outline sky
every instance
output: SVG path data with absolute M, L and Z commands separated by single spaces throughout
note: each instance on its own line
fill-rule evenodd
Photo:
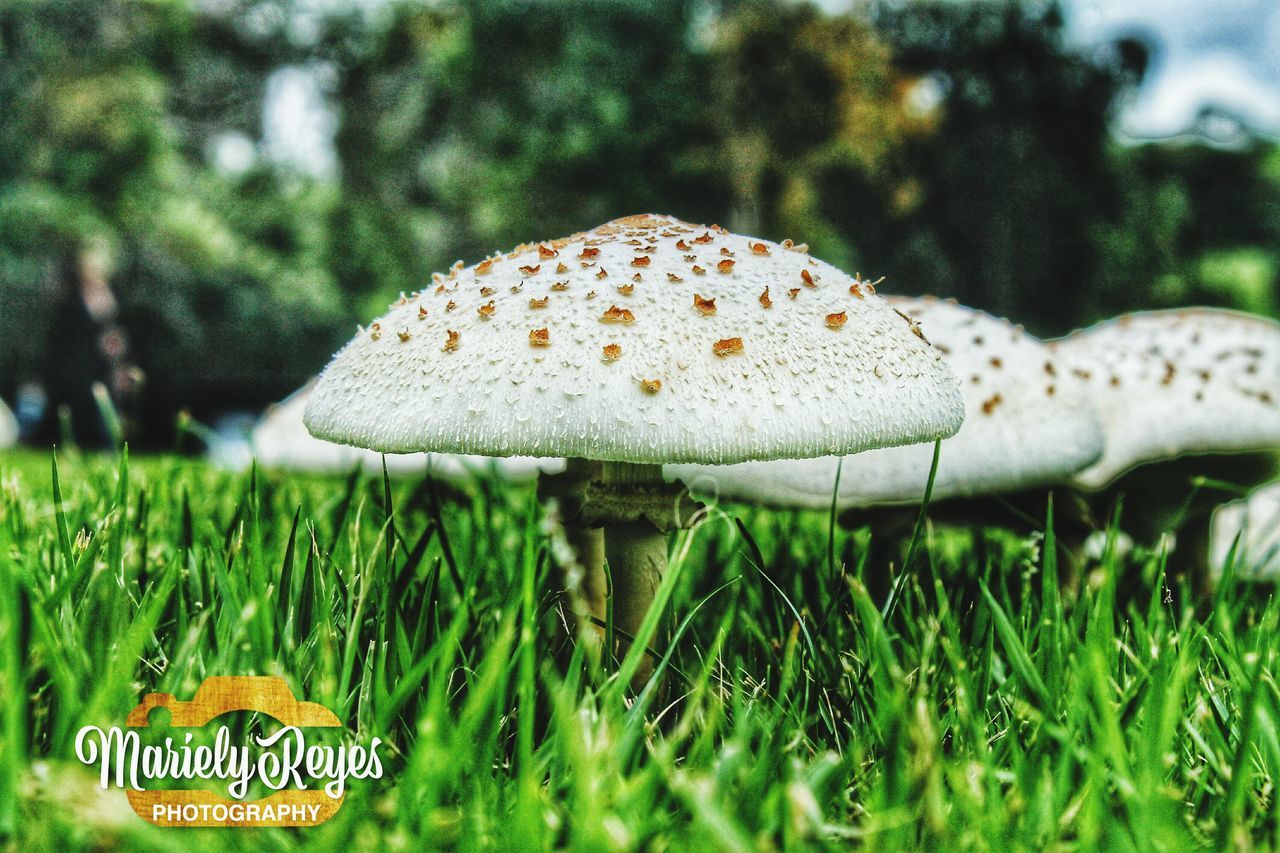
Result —
M 1280 0 L 1061 0 L 1066 18 L 1066 35 L 1069 45 L 1107 60 L 1117 40 L 1133 38 L 1147 47 L 1150 59 L 1142 84 L 1126 96 L 1115 118 L 1115 133 L 1133 144 L 1182 138 L 1222 146 L 1238 145 L 1254 133 L 1280 139 Z M 279 69 L 270 81 L 264 106 L 264 135 L 260 144 L 233 134 L 216 141 L 212 153 L 217 164 L 230 171 L 243 170 L 259 155 L 319 177 L 332 177 L 336 168 L 332 141 L 337 122 L 327 102 L 333 69 L 319 64 Z M 295 31 L 303 38 L 317 16 L 335 8 L 355 4 L 372 15 L 386 0 L 295 0 Z M 817 5 L 832 14 L 844 11 L 867 0 L 817 0 Z M 202 0 L 211 6 L 220 0 Z
M 1280 137 L 1280 0 L 1064 0 L 1068 41 L 1086 50 L 1105 50 L 1120 39 L 1135 39 L 1148 48 L 1149 62 L 1145 78 L 1116 117 L 1117 133 L 1139 142 L 1192 135 L 1212 144 L 1235 144 L 1251 132 Z

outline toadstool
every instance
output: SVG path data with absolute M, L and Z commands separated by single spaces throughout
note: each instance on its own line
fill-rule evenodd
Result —
M 851 453 L 894 444 L 930 441 L 954 434 L 964 415 L 958 384 L 936 351 L 911 331 L 883 300 L 849 295 L 850 277 L 797 247 L 790 248 L 659 215 L 642 214 L 616 220 L 570 237 L 521 246 L 489 263 L 484 280 L 498 294 L 481 298 L 476 267 L 456 269 L 443 279 L 444 291 L 418 293 L 377 320 L 383 329 L 417 325 L 409 341 L 359 334 L 326 367 L 306 407 L 305 424 L 318 438 L 388 452 L 435 452 L 573 457 L 602 463 L 600 479 L 589 486 L 579 511 L 583 523 L 604 528 L 606 556 L 613 580 L 615 622 L 634 638 L 667 566 L 666 532 L 690 522 L 678 489 L 663 482 L 662 463 L 718 464 Z M 634 243 L 645 246 L 646 276 L 620 306 L 590 299 L 598 269 L 628 270 L 637 256 Z M 757 297 L 770 284 L 783 289 L 809 269 L 816 285 L 804 298 L 763 310 Z M 536 264 L 539 244 L 579 261 L 565 270 L 522 271 Z M 540 296 L 554 280 L 569 282 L 543 309 L 529 310 L 527 292 Z M 697 294 L 717 301 L 714 315 L 696 310 L 692 276 L 718 271 L 696 281 Z M 548 346 L 529 346 L 530 330 L 549 329 Z M 481 320 L 474 309 L 491 297 L 496 303 L 492 317 Z M 846 311 L 849 320 L 838 329 L 829 328 L 825 316 Z M 440 348 L 449 328 L 459 336 L 452 351 Z M 715 343 L 736 338 L 731 352 L 716 354 Z M 737 259 L 731 268 L 721 264 L 724 249 Z M 446 316 L 444 302 L 455 301 L 460 310 Z M 426 318 L 418 321 L 418 301 L 427 307 Z M 522 282 L 524 294 L 508 295 Z M 668 273 L 691 283 L 675 284 Z
M 1274 450 L 1280 446 L 1280 322 L 1253 315 L 1221 309 L 1188 308 L 1129 314 L 1074 333 L 1050 344 L 1069 371 L 1063 379 L 1085 390 L 1097 407 L 1107 445 L 1102 459 L 1073 478 L 1077 486 L 1095 493 L 1089 499 L 1101 509 L 1094 514 L 1105 518 L 1121 494 L 1128 495 L 1125 524 L 1145 542 L 1163 532 L 1177 531 L 1169 569 L 1189 576 L 1207 593 L 1210 512 L 1218 500 L 1211 480 L 1247 487 L 1269 479 L 1275 472 Z
M 1081 386 L 1097 406 L 1107 444 L 1102 458 L 1074 478 L 1079 485 L 1089 489 L 1101 488 L 1140 463 L 1188 454 L 1245 451 L 1280 446 L 1280 322 L 1229 310 L 1194 308 L 1129 314 L 1075 333 L 1050 344 L 1069 371 L 1063 380 Z

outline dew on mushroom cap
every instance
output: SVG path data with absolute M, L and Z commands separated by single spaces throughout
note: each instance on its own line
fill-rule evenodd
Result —
M 1091 406 L 1083 393 L 1046 395 L 1045 390 L 1054 380 L 1045 369 L 1055 361 L 1048 347 L 1005 321 L 960 305 L 929 298 L 887 297 L 882 300 L 906 318 L 894 315 L 902 329 L 915 336 L 917 328 L 934 343 L 957 374 L 978 380 L 965 383 L 966 420 L 959 433 L 943 442 L 933 496 L 936 500 L 1009 491 L 1060 482 L 1098 458 L 1102 450 L 1102 434 Z M 719 495 L 775 505 L 824 508 L 830 505 L 839 457 L 745 463 L 727 466 L 668 465 L 665 476 Z M 932 443 L 866 451 L 843 458 L 837 502 L 843 509 L 921 500 L 932 462 Z
M 1183 454 L 1246 451 L 1280 446 L 1280 322 L 1228 310 L 1191 308 L 1126 315 L 1070 335 L 1051 344 L 1061 363 L 1068 368 L 1058 385 L 1082 388 L 1096 404 L 1106 438 L 1106 450 L 1099 462 L 1077 475 L 1076 482 L 1087 488 L 1101 488 L 1135 465 Z
M 531 243 L 519 250 L 451 270 L 445 292 L 423 291 L 378 319 L 382 329 L 412 328 L 409 341 L 393 335 L 360 336 L 345 347 L 327 369 L 308 409 L 308 423 L 319 436 L 387 451 L 442 450 L 479 453 L 541 453 L 633 462 L 736 461 L 852 452 L 904 441 L 928 441 L 954 431 L 963 410 L 957 384 L 934 351 L 878 297 L 850 295 L 851 276 L 809 256 L 806 251 L 662 216 L 644 215 L 617 220 L 580 235 Z M 652 270 L 636 283 L 628 271 L 618 304 L 592 299 L 599 273 L 636 267 Z M 820 287 L 810 299 L 770 301 L 766 288 L 803 286 L 806 276 Z M 668 283 L 686 277 L 695 268 L 715 268 L 696 297 Z M 839 313 L 846 317 L 839 335 L 833 334 L 823 319 Z M 550 346 L 529 344 L 531 331 L 544 329 Z M 549 268 L 564 259 L 582 261 L 557 274 Z M 661 386 L 652 396 L 633 377 Z M 614 366 L 605 347 L 627 354 Z M 505 389 L 502 396 L 475 394 L 485 387 Z M 708 407 L 715 406 L 715 429 L 708 429 Z M 526 283 L 545 282 L 531 294 L 521 292 Z

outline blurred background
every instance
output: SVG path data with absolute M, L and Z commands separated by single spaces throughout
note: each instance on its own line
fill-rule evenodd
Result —
M 741 2 L 706 0 L 434 0 L 6 0 L 0 4 L 0 397 L 15 411 L 24 441 L 102 446 L 123 432 L 136 448 L 173 448 L 187 419 L 229 430 L 314 376 L 356 328 L 438 269 L 528 240 L 563 235 L 624 214 L 656 210 L 778 240 L 790 236 L 846 270 L 887 277 L 886 291 L 953 296 L 1053 336 L 1125 310 L 1209 303 L 1276 316 L 1280 305 L 1280 10 L 1275 0 L 1064 0 L 1060 2 Z

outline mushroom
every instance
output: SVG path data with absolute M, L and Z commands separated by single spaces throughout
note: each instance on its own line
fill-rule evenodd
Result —
M 1202 594 L 1207 592 L 1210 517 L 1213 505 L 1221 499 L 1213 482 L 1228 482 L 1247 487 L 1274 476 L 1274 449 L 1280 446 L 1280 322 L 1244 313 L 1220 309 L 1190 308 L 1129 314 L 1072 334 L 1050 344 L 1069 371 L 1065 379 L 1085 391 L 1098 409 L 1107 445 L 1101 460 L 1074 477 L 1074 484 L 1093 493 L 1088 500 L 1102 510 L 1094 516 L 1110 517 L 1109 503 L 1126 493 L 1125 524 L 1142 541 L 1153 541 L 1163 532 L 1176 531 L 1169 571 L 1190 577 Z
M 0 449 L 11 447 L 17 442 L 19 431 L 16 419 L 11 411 L 1 399 L 0 401 Z
M 1274 580 L 1280 577 L 1280 482 L 1274 482 L 1256 490 L 1245 498 L 1222 505 L 1214 513 L 1212 519 L 1209 551 L 1211 570 L 1221 575 L 1234 546 L 1237 576 L 1255 580 Z
M 252 432 L 251 442 L 255 458 L 266 467 L 320 473 L 348 471 L 359 463 L 369 472 L 381 474 L 384 458 L 388 473 L 393 476 L 420 476 L 430 470 L 434 476 L 447 481 L 465 480 L 470 474 L 491 466 L 504 479 L 511 482 L 529 482 L 542 473 L 553 474 L 564 468 L 564 460 L 523 457 L 492 459 L 481 456 L 466 456 L 447 454 L 389 454 L 385 456 L 369 450 L 361 450 L 314 438 L 303 425 L 303 412 L 316 380 L 313 379 L 280 403 L 269 408 Z
M 1235 452 L 1280 447 L 1280 323 L 1245 313 L 1218 309 L 1190 308 L 1132 314 L 1116 318 L 1050 344 L 1069 372 L 1063 379 L 1083 389 L 1096 404 L 1107 444 L 1101 460 L 1075 476 L 1075 482 L 1086 489 L 1100 489 L 1136 465 L 1186 454 Z
M 604 463 L 582 499 L 579 522 L 604 528 L 605 554 L 612 576 L 616 625 L 634 638 L 667 567 L 667 532 L 692 523 L 682 489 L 663 482 L 662 463 L 726 463 L 856 452 L 888 445 L 934 440 L 954 434 L 964 416 L 960 391 L 937 351 L 912 332 L 882 299 L 851 296 L 849 276 L 803 251 L 660 215 L 643 214 L 619 219 L 571 237 L 524 246 L 487 261 L 483 282 L 497 292 L 482 298 L 477 266 L 456 269 L 437 282 L 445 291 L 416 293 L 377 320 L 380 329 L 413 328 L 410 339 L 361 332 L 327 366 L 306 407 L 305 424 L 319 438 L 387 452 L 438 452 L 571 457 Z M 590 299 L 599 270 L 630 270 L 636 257 L 646 257 L 645 274 L 629 295 Z M 799 299 L 764 309 L 757 298 L 766 285 L 784 290 L 806 272 L 816 284 Z M 543 248 L 570 260 L 564 273 L 547 265 L 531 273 Z M 694 291 L 717 302 L 714 315 L 695 309 Z M 543 308 L 529 309 L 556 282 L 568 282 Z M 827 327 L 826 315 L 846 311 L 849 320 L 838 330 Z M 717 355 L 716 343 L 741 337 L 741 346 Z M 725 248 L 737 259 L 731 269 L 719 269 Z M 492 299 L 495 310 L 483 319 L 474 309 Z M 717 270 L 693 283 L 694 268 Z M 458 310 L 446 314 L 444 300 L 456 301 Z M 753 251 L 748 244 L 763 242 L 768 253 Z M 529 332 L 546 332 L 534 346 Z
M 960 379 L 967 416 L 959 432 L 943 442 L 932 495 L 935 501 L 1012 492 L 1057 484 L 1096 461 L 1103 452 L 1103 439 L 1096 415 L 1084 394 L 1061 388 L 1061 369 L 1049 347 L 1010 322 L 947 300 L 890 296 L 884 300 L 902 315 L 901 324 L 925 335 Z M 918 504 L 923 498 L 932 462 L 932 443 L 865 451 L 851 456 L 743 463 L 730 466 L 667 466 L 667 476 L 725 496 L 771 505 L 802 508 L 827 508 L 834 498 L 841 509 L 897 504 Z M 835 484 L 838 464 L 841 482 Z

